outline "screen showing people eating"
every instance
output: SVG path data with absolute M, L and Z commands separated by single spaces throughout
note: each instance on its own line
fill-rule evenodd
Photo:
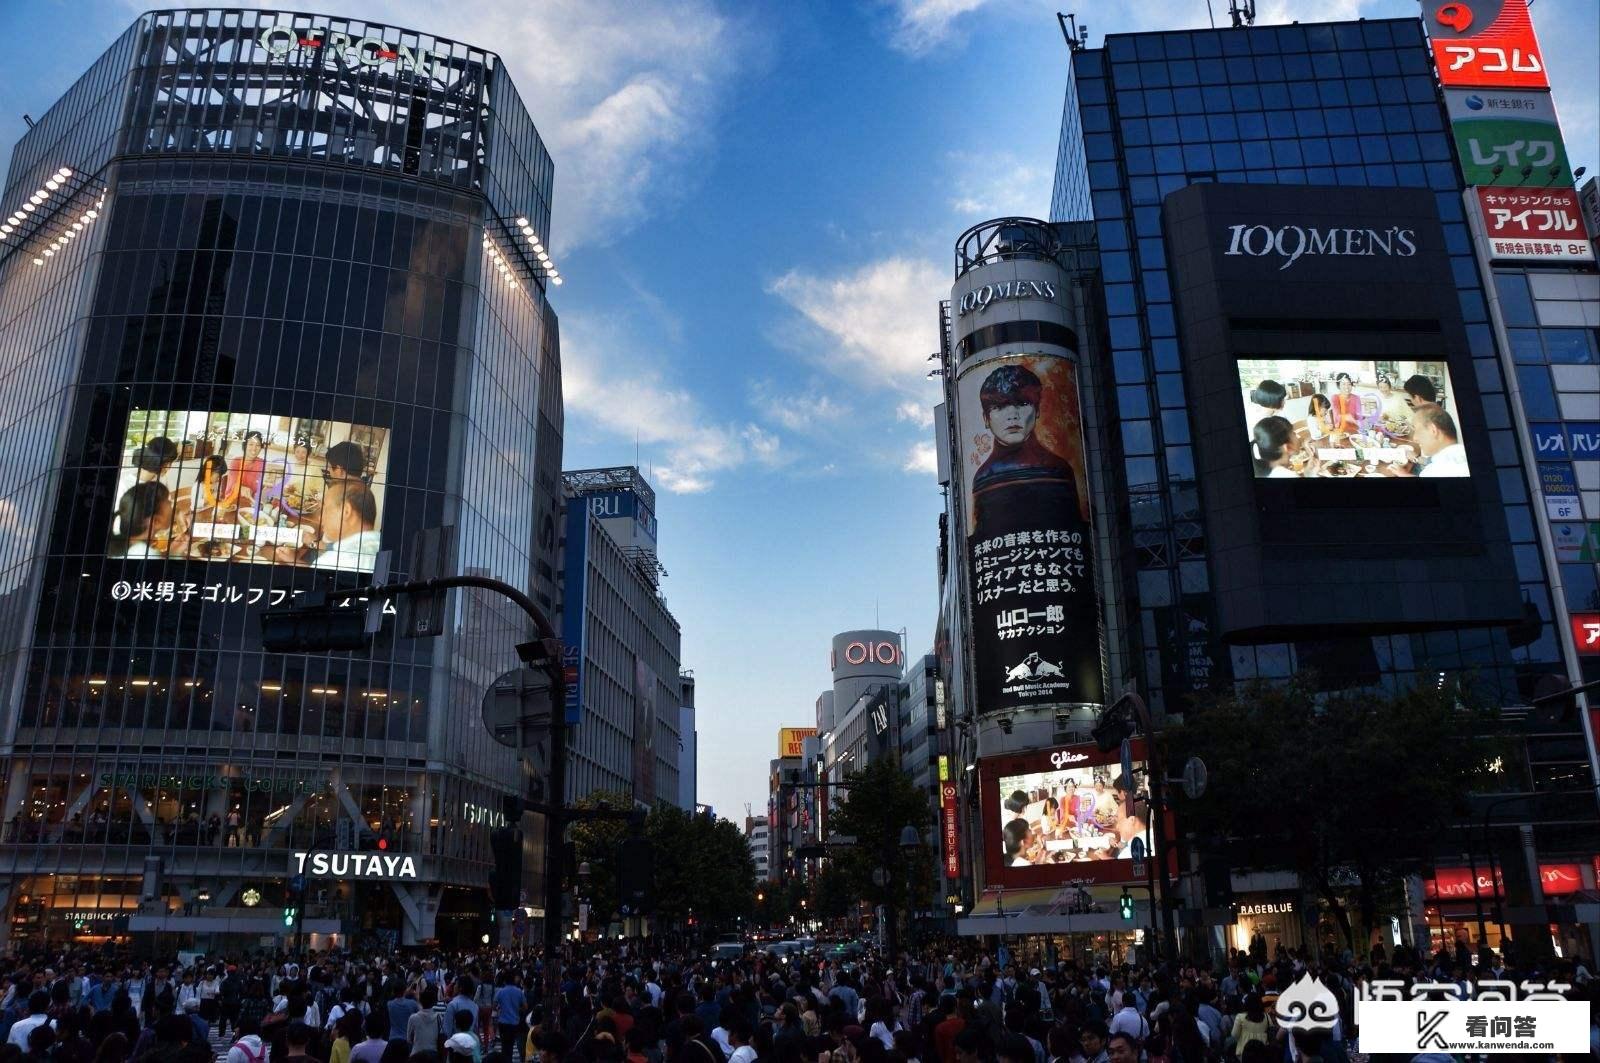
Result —
M 1133 761 L 1136 794 L 1131 798 L 1115 785 L 1122 768 L 1116 763 L 1074 767 L 1002 777 L 998 780 L 1002 840 L 1006 867 L 1024 867 L 1092 861 L 1133 859 L 1132 841 L 1145 836 L 1148 820 L 1144 761 Z
M 335 421 L 251 413 L 137 410 L 131 412 L 123 441 L 108 555 L 116 558 L 214 560 L 372 573 L 379 547 L 390 430 Z
M 1241 395 L 1256 478 L 1467 477 L 1470 472 L 1447 367 L 1443 361 L 1372 361 L 1341 359 L 1248 359 L 1238 362 Z

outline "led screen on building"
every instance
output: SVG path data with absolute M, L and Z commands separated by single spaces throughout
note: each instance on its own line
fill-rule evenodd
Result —
M 1443 361 L 1270 358 L 1257 357 L 1238 360 L 1239 387 L 1248 435 L 1240 444 L 1249 447 L 1256 478 L 1337 479 L 1392 477 L 1467 477 L 1470 473 L 1448 371 Z
M 252 413 L 134 409 L 130 415 L 121 450 L 108 556 L 126 559 L 187 559 L 289 565 L 308 568 L 371 573 L 378 552 L 388 453 L 388 429 L 317 419 Z
M 1143 795 L 1129 803 L 1115 784 L 1121 767 L 1114 763 L 1087 767 L 1068 767 L 999 778 L 1001 833 L 1007 867 L 1028 867 L 1096 860 L 1132 859 L 1132 840 L 1144 836 L 1148 825 L 1148 806 Z M 1133 765 L 1136 777 L 1142 778 L 1145 767 L 1142 761 Z
M 1061 747 L 986 758 L 979 761 L 979 785 L 987 880 L 1008 887 L 1045 887 L 1083 878 L 1105 883 L 1133 879 L 1135 839 L 1140 839 L 1144 852 L 1150 852 L 1148 788 L 1144 743 L 1136 739 L 1130 747 L 1131 788 L 1125 788 L 1119 750 L 1102 751 L 1092 744 Z
M 1070 359 L 1048 353 L 1001 357 L 964 370 L 957 386 L 962 437 L 961 457 L 967 509 L 968 557 L 978 708 L 983 713 L 1053 703 L 1098 703 L 1102 697 L 1101 659 L 1093 558 L 1093 539 L 1077 368 Z

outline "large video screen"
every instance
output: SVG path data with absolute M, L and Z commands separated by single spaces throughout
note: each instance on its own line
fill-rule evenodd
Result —
M 131 413 L 122 445 L 108 553 L 113 558 L 213 560 L 371 573 L 378 553 L 390 430 L 327 420 L 249 413 L 134 409 Z
M 1245 411 L 1247 446 L 1257 478 L 1337 479 L 1342 478 L 1468 477 L 1470 473 L 1449 374 L 1443 361 L 1253 358 L 1238 361 L 1240 400 Z
M 1132 860 L 1133 839 L 1145 837 L 1149 820 L 1144 761 L 1133 761 L 1133 797 L 1115 785 L 1122 768 L 1115 762 L 1090 766 L 1070 767 L 999 777 L 998 788 L 1003 864 L 1007 868 L 1070 864 L 1088 861 Z

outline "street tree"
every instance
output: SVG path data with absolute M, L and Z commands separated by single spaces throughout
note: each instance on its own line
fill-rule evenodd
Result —
M 755 868 L 744 836 L 733 823 L 659 803 L 644 816 L 641 832 L 650 842 L 653 855 L 652 915 L 663 925 L 687 925 L 690 918 L 707 931 L 730 929 L 755 912 Z M 570 829 L 577 862 L 588 862 L 591 873 L 580 884 L 596 921 L 604 925 L 619 913 L 618 877 L 622 844 L 634 828 L 620 819 L 581 819 Z M 578 808 L 631 808 L 631 797 L 617 792 L 597 791 L 577 803 Z
M 1502 749 L 1489 712 L 1473 704 L 1454 684 L 1425 685 L 1390 696 L 1366 691 L 1318 691 L 1312 678 L 1300 677 L 1287 683 L 1257 683 L 1210 696 L 1191 709 L 1182 725 L 1167 730 L 1174 764 L 1196 755 L 1206 762 L 1212 783 L 1198 801 L 1181 801 L 1179 826 L 1237 868 L 1292 870 L 1316 893 L 1352 952 L 1366 954 L 1381 905 L 1399 897 L 1402 877 L 1425 867 L 1445 830 L 1468 814 L 1468 794 L 1494 782 Z M 1364 933 L 1358 940 L 1352 910 Z
M 831 864 L 841 875 L 851 897 L 864 899 L 871 905 L 886 904 L 902 916 L 920 904 L 926 906 L 933 886 L 931 865 L 928 860 L 909 858 L 900 848 L 901 833 L 908 824 L 922 838 L 931 822 L 930 800 L 893 757 L 877 760 L 847 777 L 848 786 L 840 788 L 828 824 L 832 835 L 854 837 L 855 844 L 830 852 Z

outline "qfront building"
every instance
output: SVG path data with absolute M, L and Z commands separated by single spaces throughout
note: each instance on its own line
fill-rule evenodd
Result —
M 1485 107 L 1485 82 L 1468 80 L 1473 100 L 1450 100 L 1430 52 L 1453 42 L 1430 18 L 1113 35 L 1098 49 L 1073 41 L 1050 222 L 1003 218 L 974 228 L 957 241 L 955 285 L 943 310 L 945 403 L 936 422 L 949 506 L 942 523 L 940 673 L 947 678 L 957 801 L 941 813 L 948 878 L 972 882 L 961 933 L 1083 935 L 1072 947 L 1125 953 L 1148 909 L 1118 926 L 1114 895 L 1141 882 L 1162 817 L 1149 814 L 1143 745 L 1130 749 L 1134 800 L 1106 800 L 1127 770 L 1090 740 L 1097 709 L 1132 689 L 1147 702 L 1157 729 L 1230 684 L 1316 675 L 1325 689 L 1389 692 L 1459 680 L 1498 706 L 1507 744 L 1504 791 L 1475 805 L 1476 836 L 1445 841 L 1392 909 L 1398 935 L 1425 948 L 1484 947 L 1593 956 L 1595 780 L 1584 712 L 1535 706 L 1540 693 L 1597 677 L 1567 618 L 1595 609 L 1587 419 L 1596 402 L 1592 266 L 1582 240 L 1500 234 L 1502 246 L 1483 249 L 1504 190 L 1464 189 L 1507 173 L 1506 161 L 1475 176 L 1471 131 L 1452 130 L 1448 106 Z M 1315 901 L 1286 873 L 1203 874 L 1205 847 L 1189 839 L 1172 871 L 1194 915 L 1185 947 L 1298 946 L 1322 941 Z M 1102 912 L 1077 912 L 1060 887 L 1089 878 Z M 1559 186 L 1565 166 L 1518 168 L 1508 183 Z
M 553 164 L 499 57 L 485 49 L 408 30 L 319 15 L 192 9 L 142 15 L 16 145 L 0 209 L 0 729 L 5 771 L 0 859 L 0 935 L 32 944 L 117 940 L 205 948 L 283 934 L 287 907 L 314 943 L 478 941 L 492 827 L 504 821 L 502 797 L 522 790 L 517 758 L 477 725 L 481 695 L 531 633 L 520 614 L 487 595 L 452 595 L 440 638 L 399 639 L 389 619 L 366 654 L 278 655 L 260 651 L 259 613 L 319 592 L 357 608 L 374 577 L 404 577 L 415 533 L 445 528 L 442 570 L 492 575 L 556 611 L 562 415 L 556 318 L 545 296 L 560 279 L 547 251 Z

